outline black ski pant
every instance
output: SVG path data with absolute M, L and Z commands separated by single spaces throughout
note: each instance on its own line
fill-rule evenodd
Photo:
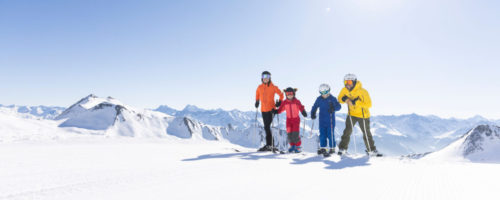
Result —
M 271 126 L 273 119 L 273 114 L 270 110 L 270 112 L 262 112 L 262 116 L 264 124 L 264 128 L 266 133 L 266 145 L 272 146 L 273 142 L 273 139 L 271 130 Z
M 355 126 L 357 122 L 358 123 L 363 133 L 363 138 L 365 146 L 367 150 L 369 149 L 372 151 L 376 150 L 376 148 L 374 144 L 374 142 L 370 129 L 370 119 L 368 118 L 365 119 L 351 116 L 348 115 L 346 121 L 345 128 L 339 146 L 340 149 L 344 149 L 347 150 L 352 132 L 353 130 L 353 126 Z M 352 118 L 352 123 L 351 121 Z

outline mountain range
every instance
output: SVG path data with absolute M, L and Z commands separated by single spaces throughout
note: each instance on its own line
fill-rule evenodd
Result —
M 59 137 L 66 137 L 73 134 L 84 135 L 99 135 L 105 137 L 175 138 L 209 140 L 232 143 L 251 148 L 257 148 L 264 144 L 265 139 L 260 112 L 234 110 L 228 111 L 220 109 L 208 110 L 189 105 L 180 111 L 163 105 L 155 109 L 138 109 L 125 104 L 111 97 L 101 98 L 91 94 L 83 98 L 67 108 L 42 106 L 0 106 L 0 120 L 2 131 L 12 133 L 0 135 L 0 141 L 12 141 L 20 138 L 29 139 L 29 133 L 31 129 L 22 127 L 35 127 L 38 132 L 57 132 Z M 482 126 L 493 127 L 499 125 L 498 121 L 485 119 L 479 116 L 467 119 L 445 119 L 435 116 L 425 116 L 413 114 L 394 116 L 371 116 L 371 128 L 378 150 L 388 155 L 398 155 L 419 154 L 438 151 L 461 139 L 472 130 Z M 318 132 L 318 120 L 313 121 L 308 117 L 301 123 L 301 133 L 304 151 L 314 152 L 317 148 Z M 281 149 L 286 149 L 285 115 L 281 114 L 274 119 L 273 128 L 276 146 Z M 363 153 L 364 148 L 361 131 L 356 127 L 349 146 L 349 152 Z M 345 125 L 346 114 L 337 112 L 336 117 L 335 137 L 338 144 Z M 12 116 L 19 118 L 15 123 L 27 123 L 31 125 L 12 126 Z M 47 131 L 48 126 L 52 131 Z

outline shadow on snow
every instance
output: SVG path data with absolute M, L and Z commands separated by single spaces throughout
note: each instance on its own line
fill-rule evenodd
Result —
M 290 164 L 300 165 L 317 162 L 326 164 L 326 169 L 341 169 L 353 167 L 357 167 L 366 166 L 370 165 L 369 161 L 369 157 L 365 156 L 357 158 L 344 157 L 337 162 L 333 161 L 328 158 L 323 158 L 319 156 L 313 156 L 315 157 L 311 157 L 304 159 L 293 159 L 293 162 Z
M 310 155 L 306 155 L 307 157 L 303 159 L 297 158 L 292 159 L 291 164 L 296 165 L 302 165 L 310 163 L 323 163 L 326 165 L 325 169 L 341 169 L 355 167 L 370 166 L 369 157 L 365 156 L 357 158 L 345 157 L 337 161 L 330 160 L 333 158 L 325 158 L 312 154 Z M 217 153 L 201 155 L 195 158 L 184 159 L 181 161 L 198 161 L 210 159 L 218 159 L 237 158 L 245 160 L 250 160 L 273 159 L 288 159 L 289 154 L 276 154 L 264 152 L 237 152 L 235 153 Z
M 228 154 L 217 153 L 211 154 L 201 155 L 196 158 L 185 159 L 181 161 L 196 161 L 209 159 L 213 159 L 234 158 L 238 158 L 246 160 L 250 160 L 271 159 L 284 159 L 279 157 L 280 154 L 269 153 L 255 152 L 241 152 L 237 153 L 226 153 Z

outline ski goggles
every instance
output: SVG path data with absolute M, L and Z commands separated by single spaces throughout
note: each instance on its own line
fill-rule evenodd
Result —
M 264 79 L 268 79 L 272 76 L 268 74 L 267 74 L 263 74 L 262 77 Z
M 345 80 L 344 83 L 344 85 L 353 85 L 353 80 Z
M 286 96 L 293 96 L 294 94 L 294 92 L 286 92 Z
M 326 90 L 324 91 L 320 91 L 320 93 L 321 95 L 325 95 L 330 93 L 330 90 Z

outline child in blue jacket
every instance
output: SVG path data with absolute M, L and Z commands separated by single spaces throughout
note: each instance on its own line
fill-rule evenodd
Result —
M 320 138 L 319 136 L 320 144 L 320 149 L 318 149 L 318 154 L 328 155 L 334 153 L 335 151 L 336 144 L 333 132 L 335 127 L 335 112 L 340 110 L 341 106 L 336 97 L 330 94 L 330 86 L 327 84 L 321 84 L 319 88 L 320 96 L 316 100 L 312 108 L 311 113 L 311 118 L 314 120 L 316 117 L 316 112 L 319 107 L 319 124 Z M 327 148 L 327 140 L 330 148 L 328 152 Z

